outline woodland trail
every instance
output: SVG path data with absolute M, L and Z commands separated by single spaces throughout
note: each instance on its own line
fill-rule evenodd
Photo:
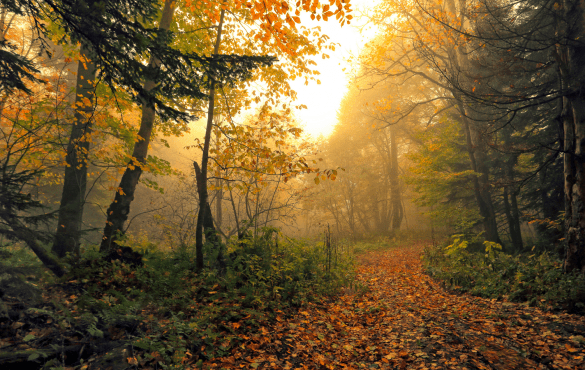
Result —
M 203 366 L 206 368 L 307 369 L 578 369 L 584 369 L 585 339 L 585 317 L 563 313 L 549 313 L 520 304 L 484 299 L 464 294 L 460 295 L 445 290 L 422 271 L 420 256 L 424 247 L 416 246 L 369 253 L 360 257 L 359 281 L 369 289 L 364 293 L 348 293 L 327 304 L 306 307 L 293 317 L 279 317 L 274 325 L 262 328 L 259 334 L 245 338 L 247 342 L 232 351 L 231 356 L 217 359 Z

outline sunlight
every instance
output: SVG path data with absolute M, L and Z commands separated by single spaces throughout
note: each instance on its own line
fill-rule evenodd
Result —
M 297 104 L 305 104 L 307 109 L 296 111 L 296 115 L 304 126 L 305 132 L 315 138 L 322 136 L 327 137 L 332 131 L 337 121 L 337 112 L 340 103 L 346 92 L 349 79 L 348 75 L 352 67 L 348 60 L 350 56 L 358 54 L 361 48 L 375 33 L 367 27 L 360 27 L 360 22 L 358 18 L 359 10 L 372 8 L 378 1 L 358 0 L 353 0 L 352 5 L 355 17 L 350 25 L 340 26 L 338 22 L 332 19 L 327 22 L 319 22 L 313 21 L 307 16 L 302 17 L 302 22 L 308 26 L 320 26 L 323 33 L 330 37 L 330 41 L 337 44 L 334 51 L 328 50 L 329 59 L 322 59 L 320 55 L 314 59 L 317 64 L 316 69 L 321 73 L 317 77 L 321 83 L 312 82 L 305 86 L 304 79 L 293 80 L 291 85 L 298 94 Z

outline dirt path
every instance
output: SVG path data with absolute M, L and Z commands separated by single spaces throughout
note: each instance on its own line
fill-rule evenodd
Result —
M 275 326 L 263 328 L 258 335 L 247 338 L 247 342 L 233 351 L 231 356 L 204 365 L 213 368 L 300 369 L 376 369 L 581 369 L 585 369 L 585 318 L 577 315 L 547 313 L 521 305 L 449 293 L 422 272 L 420 259 L 421 247 L 411 247 L 371 253 L 362 257 L 359 269 L 359 280 L 370 289 L 364 294 L 348 293 L 335 302 L 322 306 L 310 306 L 291 318 L 280 317 Z

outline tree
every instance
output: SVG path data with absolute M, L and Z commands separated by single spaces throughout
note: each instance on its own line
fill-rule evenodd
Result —
M 466 39 L 468 44 L 477 46 L 469 55 L 471 60 L 475 59 L 478 64 L 490 64 L 491 68 L 482 74 L 475 74 L 475 83 L 465 83 L 456 75 L 446 76 L 452 85 L 470 102 L 479 108 L 480 113 L 498 111 L 501 119 L 495 122 L 499 127 L 516 123 L 518 115 L 532 114 L 538 121 L 538 130 L 546 130 L 552 122 L 557 122 L 558 135 L 555 141 L 546 143 L 546 147 L 553 150 L 553 155 L 548 156 L 544 166 L 538 166 L 537 171 L 542 171 L 555 163 L 556 152 L 561 152 L 564 160 L 565 226 L 564 237 L 566 252 L 564 265 L 566 271 L 577 270 L 585 274 L 585 251 L 583 221 L 583 184 L 583 165 L 580 159 L 580 145 L 583 120 L 583 99 L 582 89 L 584 78 L 582 66 L 585 57 L 583 13 L 583 2 L 570 0 L 562 2 L 526 0 L 515 4 L 480 1 L 475 8 L 475 27 L 457 28 L 457 35 Z M 435 12 L 429 12 L 434 20 L 438 20 L 444 25 L 451 24 Z M 473 71 L 471 63 L 468 69 L 460 72 L 470 75 Z M 502 73 L 489 73 L 496 69 Z M 483 89 L 476 89 L 480 83 Z M 543 193 L 543 206 L 546 197 Z M 549 107 L 543 112 L 542 107 Z
M 94 117 L 97 65 L 90 60 L 91 50 L 84 42 L 80 51 L 80 58 L 77 68 L 77 78 L 75 86 L 76 93 L 74 123 L 71 129 L 67 151 L 63 188 L 59 211 L 57 226 L 52 251 L 59 257 L 65 257 L 67 253 L 79 255 L 79 241 L 81 234 L 84 206 L 86 197 L 88 162 L 90 147 L 90 136 L 92 129 Z
M 145 81 L 144 90 L 147 92 L 142 101 L 142 118 L 139 133 L 138 131 L 139 141 L 135 144 L 131 159 L 124 173 L 114 199 L 107 211 L 107 219 L 100 248 L 101 251 L 109 251 L 114 247 L 116 238 L 123 232 L 123 226 L 127 219 L 131 203 L 134 198 L 134 193 L 145 162 L 152 133 L 156 113 L 155 108 L 156 102 L 148 99 L 150 91 L 159 89 L 158 79 Z M 260 65 L 270 65 L 273 61 L 273 57 L 216 55 L 204 60 L 210 63 L 206 76 L 213 75 L 215 80 L 226 85 L 235 80 L 245 80 L 251 76 L 250 71 Z M 168 42 L 171 34 L 170 29 L 176 4 L 170 0 L 165 2 L 159 25 L 161 36 L 160 43 Z M 163 65 L 157 54 L 153 54 L 150 59 L 149 66 L 150 71 L 146 76 L 154 76 L 163 74 L 161 69 Z M 190 87 L 180 91 L 186 96 L 199 97 L 200 92 L 194 93 Z M 177 94 L 175 98 L 183 95 Z

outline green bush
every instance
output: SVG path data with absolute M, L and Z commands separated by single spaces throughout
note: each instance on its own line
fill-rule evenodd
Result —
M 204 271 L 195 273 L 194 248 L 186 247 L 170 252 L 160 252 L 153 244 L 127 239 L 123 244 L 143 253 L 144 266 L 134 267 L 119 261 L 108 262 L 94 249 L 88 248 L 79 264 L 68 278 L 84 284 L 77 303 L 85 332 L 92 336 L 107 331 L 109 326 L 138 319 L 142 322 L 141 331 L 135 333 L 134 345 L 150 354 L 142 358 L 160 361 L 167 366 L 179 366 L 186 353 L 200 353 L 200 359 L 223 355 L 240 342 L 242 333 L 256 330 L 267 321 L 283 315 L 288 308 L 300 306 L 308 302 L 325 299 L 343 286 L 351 285 L 354 278 L 353 262 L 348 251 L 333 250 L 324 243 L 313 243 L 286 238 L 275 228 L 264 228 L 257 234 L 231 240 L 222 248 L 223 263 L 218 263 L 218 246 L 205 245 L 206 258 Z M 97 318 L 87 325 L 89 316 Z M 149 315 L 158 319 L 148 319 Z
M 527 302 L 532 305 L 550 309 L 564 309 L 574 312 L 585 312 L 585 277 L 577 273 L 564 273 L 562 269 L 562 263 L 554 256 L 547 252 L 541 253 L 512 255 L 501 252 L 501 247 L 495 243 L 484 242 L 484 252 L 467 250 L 467 241 L 457 238 L 451 245 L 444 244 L 436 247 L 426 248 L 424 255 L 424 265 L 428 274 L 440 280 L 449 288 L 488 298 L 503 298 L 517 302 Z

